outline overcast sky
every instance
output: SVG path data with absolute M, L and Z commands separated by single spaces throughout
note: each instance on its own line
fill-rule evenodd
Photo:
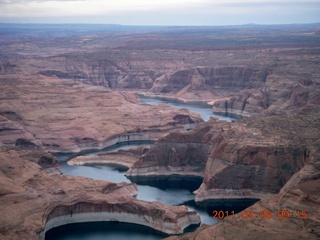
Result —
M 103 23 L 133 25 L 232 25 L 252 23 L 261 24 L 315 23 L 313 22 L 320 22 L 320 0 L 0 0 L 0 22 L 25 23 Z

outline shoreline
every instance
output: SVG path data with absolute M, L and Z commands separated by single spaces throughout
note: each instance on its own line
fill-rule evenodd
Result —
M 141 96 L 147 98 L 160 100 L 169 101 L 176 103 L 186 104 L 192 106 L 194 106 L 211 107 L 212 117 L 225 117 L 234 118 L 234 120 L 239 120 L 243 118 L 244 117 L 250 117 L 251 115 L 252 114 L 239 110 L 232 109 L 228 111 L 224 111 L 224 109 L 220 108 L 214 107 L 214 104 L 215 100 L 205 100 L 201 101 L 197 100 L 188 100 L 177 97 L 173 97 L 154 94 L 137 92 L 136 95 L 137 95 L 139 99 Z

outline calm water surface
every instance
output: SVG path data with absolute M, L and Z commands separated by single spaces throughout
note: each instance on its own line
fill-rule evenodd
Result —
M 81 176 L 90 178 L 98 180 L 104 180 L 116 183 L 125 182 L 129 183 L 131 181 L 125 177 L 123 172 L 118 171 L 116 168 L 111 167 L 104 165 L 80 165 L 82 166 L 74 165 L 69 165 L 65 162 L 61 162 L 60 165 L 61 172 L 64 174 L 76 176 Z
M 192 203 L 194 200 L 194 194 L 190 191 L 186 189 L 171 189 L 164 186 L 161 188 L 145 185 L 138 185 L 138 194 L 136 197 L 137 199 L 151 202 L 156 201 L 164 203 L 168 205 L 186 205 L 191 209 L 197 211 L 201 218 L 203 223 L 210 224 L 214 224 L 218 222 L 211 218 L 209 214 L 204 210 Z M 60 163 L 60 168 L 63 174 L 66 174 L 76 176 L 82 176 L 91 178 L 99 180 L 104 180 L 117 183 L 124 182 L 130 183 L 129 179 L 124 176 L 125 172 L 119 171 L 115 168 L 103 165 L 81 165 L 83 166 L 72 165 L 70 166 L 65 162 Z
M 82 223 L 67 225 L 57 228 L 53 231 L 49 231 L 46 235 L 46 240 L 159 240 L 165 236 L 150 229 L 142 226 L 132 224 L 122 223 L 98 222 L 93 223 Z
M 216 117 L 220 120 L 231 122 L 232 120 L 236 120 L 237 119 L 231 117 L 214 114 L 213 115 L 211 106 L 205 106 L 198 104 L 190 104 L 177 102 L 164 99 L 152 98 L 151 97 L 139 96 L 141 102 L 145 104 L 154 105 L 165 104 L 169 105 L 178 109 L 182 109 L 184 108 L 189 110 L 193 112 L 199 113 L 204 120 L 207 121 L 209 120 L 211 116 L 215 116 Z
M 64 240 L 144 240 L 158 240 L 164 237 L 150 230 L 134 225 L 119 223 L 116 225 L 113 223 L 86 223 L 84 224 L 75 224 L 61 227 L 55 230 L 52 236 L 48 236 L 45 240 L 51 240 L 55 239 Z M 164 203 L 168 205 L 185 205 L 191 210 L 197 211 L 200 216 L 203 223 L 210 224 L 214 224 L 218 222 L 217 220 L 211 218 L 210 214 L 200 207 L 195 204 L 192 192 L 186 189 L 175 189 L 161 188 L 145 185 L 138 185 L 138 192 L 137 199 L 147 201 L 156 201 Z M 131 181 L 124 176 L 125 172 L 120 171 L 115 168 L 103 165 L 96 165 L 70 166 L 65 162 L 60 162 L 60 166 L 62 173 L 77 176 L 82 176 L 100 180 L 104 180 L 117 183 L 122 182 L 129 182 Z M 152 105 L 165 104 L 178 108 L 178 109 L 185 108 L 193 112 L 199 113 L 204 120 L 208 121 L 211 116 L 217 116 L 220 120 L 231 121 L 236 119 L 232 118 L 213 114 L 210 106 L 205 106 L 180 103 L 166 100 L 144 97 L 140 96 L 141 102 Z M 121 146 L 118 148 L 107 149 L 104 152 L 116 151 L 121 148 L 124 149 L 134 147 L 131 145 Z M 84 155 L 95 154 L 93 153 L 88 153 Z
M 147 228 L 140 228 L 141 226 L 132 225 L 123 223 L 116 225 L 113 223 L 82 223 L 63 226 L 55 229 L 46 235 L 46 240 L 129 240 L 158 240 L 165 237 L 162 235 Z M 186 205 L 191 210 L 197 211 L 201 218 L 202 223 L 210 224 L 214 224 L 218 222 L 217 220 L 211 218 L 210 214 L 195 204 L 194 199 L 194 195 L 189 190 L 183 189 L 161 189 L 156 187 L 144 185 L 138 185 L 138 192 L 137 199 L 151 202 L 156 201 L 164 203 L 168 205 Z M 112 167 L 101 165 L 96 165 L 70 166 L 65 162 L 61 162 L 60 165 L 61 170 L 64 174 L 87 177 L 99 180 L 104 180 L 117 183 L 124 182 L 129 182 L 131 181 L 124 176 L 125 172 L 119 171 Z

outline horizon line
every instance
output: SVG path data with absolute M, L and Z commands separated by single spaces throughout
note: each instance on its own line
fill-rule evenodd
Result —
M 11 25 L 104 25 L 115 26 L 136 27 L 212 27 L 243 26 L 268 26 L 289 25 L 313 25 L 320 24 L 320 22 L 298 23 L 300 22 L 286 23 L 253 23 L 235 24 L 231 24 L 209 25 L 168 25 L 153 24 L 149 25 L 137 24 L 131 24 L 109 23 L 66 23 L 53 23 L 47 22 L 41 23 L 33 22 L 35 23 L 15 22 L 0 22 L 1 26 L 6 24 Z

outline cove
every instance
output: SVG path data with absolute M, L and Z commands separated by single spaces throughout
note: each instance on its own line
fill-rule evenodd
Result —
M 125 223 L 103 222 L 96 222 L 92 223 L 79 223 L 62 226 L 49 230 L 46 234 L 46 240 L 60 239 L 63 240 L 107 240 L 112 239 L 123 240 L 127 239 L 134 240 L 157 240 L 165 237 L 164 235 L 151 229 L 138 225 Z M 201 218 L 202 223 L 210 224 L 211 225 L 217 223 L 219 220 L 212 219 L 210 213 L 195 204 L 193 191 L 194 187 L 191 189 L 183 188 L 179 188 L 180 185 L 170 185 L 165 181 L 161 182 L 157 182 L 155 186 L 151 186 L 147 183 L 137 185 L 138 189 L 137 199 L 151 202 L 156 201 L 164 203 L 168 205 L 186 205 L 191 210 L 197 211 Z M 118 168 L 106 165 L 101 165 L 97 164 L 91 165 L 68 165 L 67 161 L 74 157 L 74 154 L 57 154 L 58 159 L 61 171 L 64 174 L 87 177 L 99 180 L 104 180 L 117 183 L 124 182 L 130 183 L 131 181 L 125 177 L 125 171 Z M 114 151 L 125 148 L 126 149 L 135 145 L 121 144 L 116 147 L 105 149 L 103 150 L 107 152 Z M 83 152 L 81 153 L 84 155 L 100 153 L 99 151 Z
M 241 117 L 232 117 L 224 115 L 215 114 L 212 112 L 212 108 L 213 107 L 208 104 L 199 102 L 195 102 L 185 103 L 181 101 L 173 99 L 164 98 L 158 97 L 149 97 L 142 95 L 138 94 L 138 96 L 141 102 L 145 104 L 152 105 L 166 104 L 181 110 L 183 108 L 190 110 L 188 111 L 199 113 L 204 120 L 208 121 L 212 115 L 216 117 L 220 120 L 222 120 L 230 122 L 236 120 Z
M 154 202 L 152 201 L 156 201 L 164 203 L 168 205 L 185 205 L 191 210 L 197 211 L 201 218 L 202 223 L 211 224 L 215 224 L 217 221 L 211 218 L 210 213 L 204 209 L 195 205 L 194 200 L 195 195 L 191 192 L 195 189 L 194 188 L 190 189 L 173 187 L 167 187 L 170 186 L 166 181 L 161 182 L 157 181 L 155 187 L 155 183 L 149 183 L 154 186 L 147 185 L 137 184 L 138 190 L 138 195 L 135 197 L 140 200 Z M 104 180 L 116 183 L 125 182 L 130 183 L 131 181 L 125 177 L 125 171 L 122 171 L 115 167 L 93 164 L 95 165 L 84 165 L 80 166 L 74 165 L 69 165 L 65 162 L 60 162 L 60 168 L 63 174 L 87 177 L 98 180 Z
M 50 230 L 46 234 L 46 240 L 105 240 L 129 240 L 159 240 L 167 236 L 148 228 L 140 225 L 126 223 L 112 222 L 90 222 L 88 223 L 81 223 L 66 225 Z
M 102 149 L 91 149 L 83 150 L 79 152 L 59 152 L 53 154 L 57 157 L 57 158 L 59 162 L 65 162 L 71 159 L 72 158 L 79 156 L 83 156 L 94 155 L 100 153 L 108 153 L 120 150 L 126 150 L 134 147 L 143 146 L 149 147 L 150 146 L 156 142 L 153 140 L 134 140 L 136 141 L 132 141 L 118 142 Z

